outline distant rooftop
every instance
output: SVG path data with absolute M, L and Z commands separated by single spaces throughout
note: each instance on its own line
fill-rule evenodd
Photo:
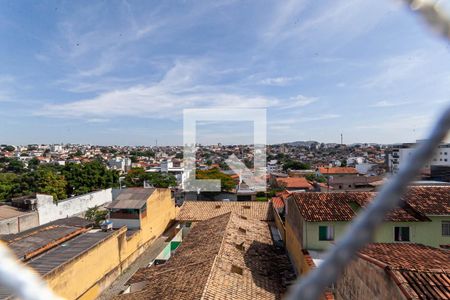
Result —
M 319 167 L 318 169 L 320 173 L 324 175 L 325 174 L 358 174 L 358 172 L 355 168 L 351 167 Z

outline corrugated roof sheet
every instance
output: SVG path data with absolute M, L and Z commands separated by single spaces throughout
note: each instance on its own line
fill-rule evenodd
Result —
M 75 227 L 80 228 L 84 228 L 91 227 L 93 223 L 85 219 L 78 217 L 71 217 L 62 219 L 50 222 L 46 224 L 35 227 L 19 233 L 0 236 L 0 240 L 6 241 L 4 242 L 9 243 L 13 240 L 21 239 L 24 237 L 32 236 L 36 232 L 40 231 L 46 228 L 53 226 L 59 226 L 59 225 Z
M 154 188 L 128 188 L 122 190 L 111 203 L 106 206 L 107 208 L 112 209 L 139 209 L 143 207 L 147 202 L 147 200 L 152 194 L 155 190 Z
M 72 239 L 28 262 L 27 264 L 43 276 L 65 263 L 77 257 L 85 252 L 92 247 L 96 245 L 114 233 L 114 231 L 105 232 L 99 231 L 97 232 L 88 232 L 80 235 Z
M 25 259 L 26 256 L 55 242 L 67 236 L 80 232 L 80 228 L 71 226 L 59 225 L 52 225 L 33 232 L 29 235 L 24 237 L 13 240 L 8 243 L 8 247 L 12 250 L 19 259 Z

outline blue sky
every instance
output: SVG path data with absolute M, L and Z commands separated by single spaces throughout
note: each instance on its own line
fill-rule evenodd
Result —
M 311 139 L 326 142 L 338 142 L 343 131 L 345 142 L 408 142 L 423 137 L 432 121 L 450 100 L 450 46 L 424 26 L 420 19 L 394 1 L 347 0 L 343 1 L 197 1 L 10 1 L 2 1 L 0 15 L 0 143 L 22 144 L 71 142 L 75 143 L 153 145 L 157 138 L 159 144 L 182 144 L 182 112 L 184 108 L 232 107 L 237 108 L 267 108 L 268 143 Z M 251 124 L 213 124 L 199 129 L 199 141 L 203 143 L 238 143 L 251 141 Z

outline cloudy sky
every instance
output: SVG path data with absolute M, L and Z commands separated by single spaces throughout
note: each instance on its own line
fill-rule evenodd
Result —
M 419 18 L 394 1 L 383 0 L 285 1 L 200 1 L 129 1 L 2 1 L 0 12 L 0 142 L 18 144 L 71 142 L 75 143 L 153 145 L 157 138 L 159 144 L 182 144 L 183 108 L 267 108 L 268 143 L 313 139 L 325 142 L 338 142 L 342 131 L 345 142 L 408 142 L 423 137 L 432 121 L 450 100 L 450 46 L 424 26 Z M 198 139 L 200 143 L 251 143 L 252 124 L 246 122 L 215 122 L 199 124 Z

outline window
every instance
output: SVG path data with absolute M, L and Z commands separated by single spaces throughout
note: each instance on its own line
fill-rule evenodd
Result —
M 220 209 L 221 207 L 221 205 L 217 205 L 216 204 L 215 209 Z
M 408 227 L 394 227 L 394 240 L 397 241 L 401 242 L 404 241 L 410 241 L 410 228 Z
M 243 208 L 245 209 L 249 209 L 252 208 L 248 205 L 244 205 Z
M 241 227 L 240 226 L 238 230 L 240 230 L 238 231 L 245 234 L 246 232 L 247 231 L 243 228 Z
M 450 221 L 442 221 L 442 235 L 445 236 L 450 236 Z
M 330 241 L 334 240 L 334 230 L 333 226 L 319 226 L 319 241 Z

